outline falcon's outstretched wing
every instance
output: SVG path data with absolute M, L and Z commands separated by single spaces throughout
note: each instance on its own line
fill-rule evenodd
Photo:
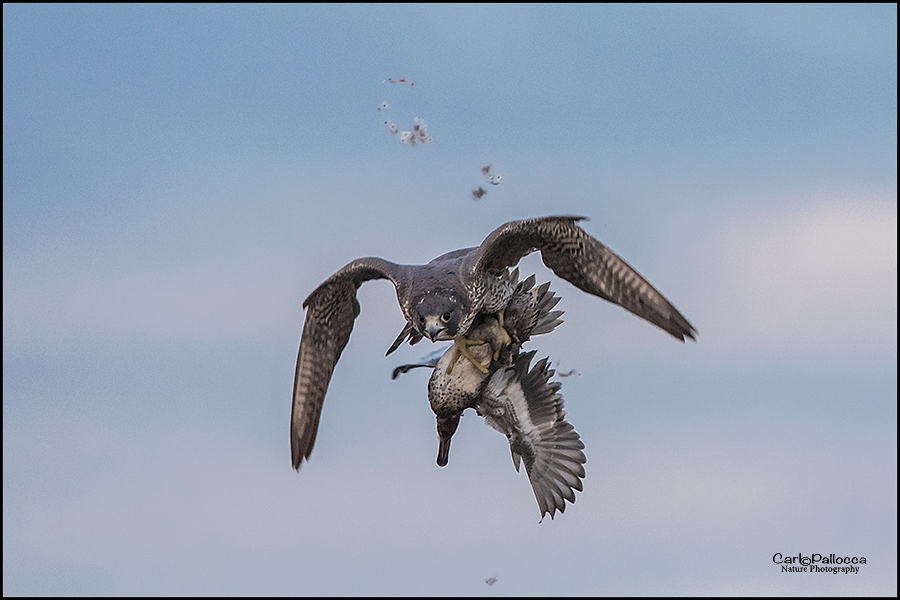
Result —
M 544 264 L 557 275 L 584 291 L 619 305 L 636 315 L 656 325 L 683 342 L 686 337 L 693 339 L 697 331 L 670 302 L 625 261 L 578 226 L 576 222 L 586 217 L 558 216 L 507 222 L 492 232 L 472 255 L 470 266 L 473 277 L 478 277 L 483 273 L 497 275 L 505 269 L 516 265 L 521 258 L 534 251 L 540 251 Z
M 303 304 L 307 311 L 299 348 L 294 383 L 290 436 L 293 468 L 299 469 L 302 461 L 309 458 L 315 441 L 322 405 L 333 370 L 350 336 L 354 322 L 360 311 L 355 292 L 363 282 L 374 279 L 389 279 L 398 289 L 398 298 L 402 287 L 401 266 L 379 258 L 362 258 L 353 261 L 330 277 L 310 294 Z
M 558 393 L 561 383 L 548 381 L 554 372 L 548 365 L 546 358 L 538 362 L 529 372 L 528 368 L 535 351 L 520 355 L 513 366 L 497 371 L 489 381 L 482 395 L 478 410 L 488 424 L 507 436 L 514 464 L 518 472 L 523 461 L 542 516 L 549 514 L 553 518 L 556 510 L 564 513 L 566 500 L 575 503 L 575 490 L 581 491 L 585 471 L 583 466 L 586 460 L 583 450 L 584 446 L 571 424 L 566 421 L 562 396 Z

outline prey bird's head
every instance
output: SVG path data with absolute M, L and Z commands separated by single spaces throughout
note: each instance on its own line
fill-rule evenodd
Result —
M 432 341 L 443 340 L 450 340 L 460 333 L 458 330 L 465 308 L 456 293 L 439 290 L 428 290 L 413 301 L 411 315 L 413 325 L 418 332 Z

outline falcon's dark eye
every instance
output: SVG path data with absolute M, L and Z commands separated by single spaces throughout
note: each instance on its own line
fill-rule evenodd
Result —
M 448 323 L 451 319 L 452 317 L 451 313 L 449 311 L 444 313 L 441 316 L 441 318 L 444 323 Z

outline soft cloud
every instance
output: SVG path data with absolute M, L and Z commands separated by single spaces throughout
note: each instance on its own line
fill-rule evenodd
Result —
M 710 274 L 703 301 L 706 322 L 700 327 L 704 342 L 721 343 L 726 352 L 810 353 L 820 356 L 844 356 L 849 351 L 866 356 L 896 351 L 897 299 L 897 211 L 895 202 L 821 201 L 801 208 L 754 214 L 740 214 L 719 228 L 705 248 L 701 259 Z
M 297 275 L 290 270 L 296 265 L 264 257 L 249 258 L 239 265 L 230 260 L 192 257 L 176 263 L 139 261 L 128 264 L 75 262 L 63 259 L 30 269 L 14 263 L 4 277 L 4 342 L 11 348 L 43 349 L 81 344 L 106 346 L 140 340 L 145 344 L 219 343 L 233 341 L 263 340 L 283 330 L 287 323 L 302 323 L 302 292 L 295 289 Z

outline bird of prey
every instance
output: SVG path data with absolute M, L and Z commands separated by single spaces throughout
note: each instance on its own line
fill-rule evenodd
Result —
M 505 328 L 513 340 L 509 346 L 502 346 L 499 319 L 493 315 L 481 315 L 467 335 L 473 355 L 481 364 L 491 366 L 486 374 L 474 363 L 463 361 L 451 369 L 459 357 L 452 346 L 441 356 L 423 363 L 396 367 L 392 377 L 416 367 L 433 367 L 428 386 L 428 398 L 436 417 L 439 442 L 437 464 L 444 467 L 448 462 L 450 443 L 464 409 L 473 408 L 492 427 L 507 436 L 514 465 L 518 471 L 523 461 L 542 516 L 549 514 L 553 518 L 556 510 L 565 512 L 565 499 L 574 504 L 576 490 L 581 491 L 586 459 L 579 436 L 565 419 L 562 397 L 559 393 L 560 383 L 549 381 L 554 373 L 545 357 L 528 371 L 535 351 L 519 354 L 519 347 L 532 336 L 551 332 L 561 321 L 562 311 L 552 310 L 559 300 L 549 289 L 549 282 L 534 288 L 534 275 L 517 284 L 513 296 L 504 311 Z M 517 270 L 509 278 L 514 284 L 517 279 Z
M 349 338 L 360 309 L 355 292 L 365 281 L 388 278 L 395 286 L 400 307 L 407 322 L 388 354 L 407 339 L 413 345 L 426 336 L 431 340 L 453 340 L 458 351 L 472 361 L 465 337 L 479 315 L 497 314 L 506 307 L 515 288 L 501 275 L 531 252 L 540 251 L 543 263 L 557 275 L 584 291 L 619 305 L 668 332 L 681 341 L 694 337 L 696 330 L 676 308 L 625 261 L 577 225 L 585 217 L 569 216 L 552 216 L 508 222 L 495 229 L 479 246 L 449 252 L 424 265 L 401 265 L 376 257 L 355 259 L 335 273 L 313 291 L 302 304 L 307 311 L 299 347 L 294 384 L 290 435 L 293 467 L 298 470 L 303 460 L 309 458 L 314 444 L 323 402 L 333 370 Z

